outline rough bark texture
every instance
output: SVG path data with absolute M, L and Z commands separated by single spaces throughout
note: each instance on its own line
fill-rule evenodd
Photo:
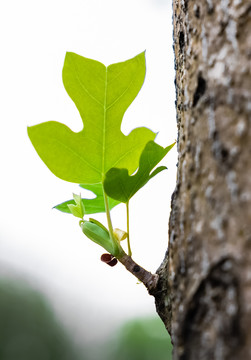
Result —
M 157 310 L 171 335 L 174 348 L 173 359 L 241 359 L 251 359 L 251 98 L 250 94 L 251 80 L 251 0 L 173 0 L 174 45 L 176 74 L 178 142 L 179 159 L 178 164 L 177 184 L 172 200 L 169 235 L 169 250 L 159 270 L 159 292 L 155 294 Z

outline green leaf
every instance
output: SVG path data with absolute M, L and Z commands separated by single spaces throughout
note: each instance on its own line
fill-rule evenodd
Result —
M 93 191 L 91 192 L 97 196 L 93 199 L 90 199 L 82 198 L 82 202 L 84 206 L 85 212 L 85 214 L 92 214 L 105 212 L 105 208 L 103 192 L 103 188 L 101 183 L 97 184 L 92 184 L 94 185 L 85 184 L 81 184 L 80 186 L 85 189 L 88 190 Z M 68 205 L 73 204 L 76 202 L 72 199 L 62 203 L 54 207 L 56 209 L 65 213 L 71 213 L 68 207 Z M 119 201 L 113 199 L 108 197 L 108 201 L 109 209 L 110 210 L 120 203 Z
M 60 178 L 69 182 L 91 184 L 102 182 L 105 174 L 111 167 L 126 167 L 130 174 L 137 169 L 139 157 L 146 143 L 157 135 L 147 128 L 136 128 L 126 137 L 120 130 L 123 116 L 126 110 L 138 93 L 144 81 L 145 73 L 145 54 L 141 53 L 132 59 L 105 67 L 102 63 L 71 53 L 66 53 L 63 71 L 63 80 L 66 91 L 74 102 L 78 109 L 85 127 L 78 133 L 73 132 L 69 127 L 58 122 L 52 121 L 29 127 L 28 132 L 30 139 L 38 154 L 52 172 Z
M 128 175 L 128 169 L 111 168 L 106 174 L 104 182 L 104 188 L 107 195 L 117 200 L 122 202 L 127 203 L 134 194 L 141 188 L 152 178 L 160 172 L 167 168 L 165 166 L 161 166 L 156 169 L 151 173 L 150 173 L 153 168 L 159 163 L 168 152 L 175 144 L 175 142 L 169 146 L 164 148 L 152 141 L 148 142 L 143 151 L 140 158 L 138 170 L 135 175 Z
M 76 217 L 80 218 L 81 220 L 82 218 L 81 213 L 78 206 L 77 205 L 69 204 L 68 206 L 70 213 Z
M 80 195 L 73 194 L 73 196 L 75 204 L 68 204 L 68 208 L 71 214 L 81 219 L 83 219 L 85 211 L 84 210 L 84 206 Z

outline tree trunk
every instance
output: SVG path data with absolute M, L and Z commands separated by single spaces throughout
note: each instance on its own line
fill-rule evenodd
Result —
M 250 94 L 251 80 L 251 33 L 250 0 L 173 0 L 174 45 L 176 74 L 178 145 L 179 158 L 176 189 L 173 195 L 169 229 L 169 247 L 166 257 L 158 271 L 160 277 L 158 293 L 155 294 L 157 310 L 171 335 L 174 348 L 173 359 L 236 359 L 251 359 L 251 98 Z

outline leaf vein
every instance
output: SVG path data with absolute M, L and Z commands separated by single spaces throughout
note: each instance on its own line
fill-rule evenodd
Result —
M 99 173 L 99 170 L 93 165 L 88 161 L 86 160 L 80 155 L 70 147 L 69 147 L 64 143 L 55 138 L 50 138 L 53 140 L 63 147 L 68 150 L 77 157 L 81 160 L 81 162 L 85 163 L 86 164 L 91 168 L 98 173 Z
M 79 83 L 82 89 L 86 92 L 89 97 L 93 99 L 96 103 L 103 107 L 103 105 L 96 97 L 92 95 L 88 89 L 86 87 L 80 78 L 77 71 L 76 67 L 74 66 L 76 76 Z
M 134 81 L 135 80 L 131 80 L 130 84 L 128 86 L 120 95 L 121 96 L 119 96 L 105 109 L 107 110 L 114 106 L 125 94 L 129 89 L 131 86 L 131 85 Z

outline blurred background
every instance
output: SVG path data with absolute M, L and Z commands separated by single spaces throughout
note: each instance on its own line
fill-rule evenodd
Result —
M 1 56 L 0 61 L 1 122 L 0 143 L 1 165 L 0 250 L 0 327 L 1 334 L 0 359 L 10 360 L 19 359 L 77 359 L 80 351 L 80 359 L 104 359 L 107 353 L 110 359 L 116 358 L 133 359 L 132 351 L 137 354 L 136 359 L 148 359 L 149 349 L 142 356 L 137 349 L 148 349 L 142 342 L 160 344 L 155 346 L 160 349 L 162 340 L 164 352 L 170 351 L 168 336 L 160 320 L 156 316 L 154 302 L 142 285 L 120 265 L 111 268 L 99 260 L 102 249 L 84 237 L 78 225 L 78 220 L 72 216 L 53 210 L 53 206 L 71 198 L 73 192 L 86 196 L 92 196 L 77 185 L 65 182 L 55 177 L 42 162 L 31 145 L 27 135 L 27 126 L 50 120 L 60 121 L 75 131 L 81 130 L 82 122 L 75 106 L 65 91 L 62 81 L 62 69 L 66 51 L 71 51 L 83 56 L 97 60 L 107 65 L 129 59 L 146 50 L 147 69 L 145 82 L 141 91 L 124 116 L 122 131 L 127 135 L 134 127 L 145 126 L 159 133 L 156 140 L 162 147 L 171 144 L 176 138 L 174 67 L 172 44 L 172 13 L 170 0 L 74 0 L 70 2 L 65 0 L 24 1 L 14 0 L 0 3 Z M 162 162 L 169 169 L 155 178 L 130 201 L 131 241 L 134 260 L 150 271 L 155 272 L 164 258 L 168 242 L 168 221 L 170 209 L 170 198 L 175 186 L 177 154 L 175 149 L 170 152 Z M 25 336 L 35 331 L 29 321 L 39 330 L 33 343 L 43 348 L 36 357 L 10 351 L 26 343 Z M 122 204 L 112 210 L 113 225 L 125 229 L 125 209 Z M 58 339 L 59 348 L 64 348 L 64 357 L 54 350 L 44 350 L 48 338 Z M 39 327 L 46 338 L 41 346 L 38 339 L 42 337 Z M 96 218 L 105 224 L 105 217 L 101 214 Z M 100 355 L 97 350 L 107 348 Z M 130 336 L 135 341 L 128 345 Z M 21 330 L 24 340 L 18 338 Z M 49 338 L 47 328 L 53 333 Z

